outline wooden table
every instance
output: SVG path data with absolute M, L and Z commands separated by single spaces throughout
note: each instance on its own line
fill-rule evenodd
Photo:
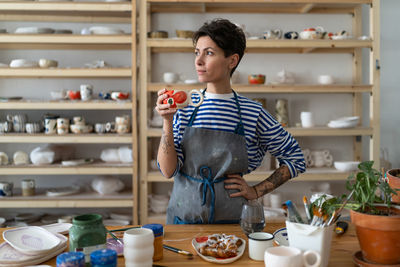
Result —
M 164 240 L 164 244 L 189 251 L 194 254 L 193 259 L 164 249 L 164 254 L 163 259 L 153 263 L 157 265 L 171 267 L 180 266 L 218 266 L 204 261 L 198 256 L 191 245 L 191 241 L 193 237 L 207 235 L 215 233 L 221 233 L 232 234 L 248 240 L 243 233 L 239 225 L 167 225 L 164 229 L 165 233 Z M 352 255 L 359 250 L 358 241 L 356 237 L 354 227 L 349 223 L 349 230 L 343 235 L 338 237 L 334 234 L 331 248 L 331 252 L 329 266 L 335 267 L 340 266 L 340 267 L 355 266 L 352 260 Z M 248 253 L 247 247 L 241 258 L 230 265 L 248 267 L 249 265 L 254 266 L 264 266 L 263 262 L 254 261 L 249 258 Z M 270 223 L 265 227 L 264 231 L 272 233 L 285 225 L 281 223 Z M 42 264 L 56 266 L 56 256 L 54 258 Z M 118 257 L 118 267 L 125 266 L 123 257 Z M 2 233 L 6 228 L 0 229 L 1 234 L 0 239 L 2 241 Z M 120 227 L 110 227 L 110 229 L 115 229 Z

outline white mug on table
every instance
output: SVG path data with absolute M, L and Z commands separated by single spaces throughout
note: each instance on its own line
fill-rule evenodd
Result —
M 315 251 L 309 250 L 303 252 L 299 249 L 294 247 L 278 246 L 280 247 L 273 247 L 266 249 L 264 255 L 264 259 L 265 267 L 303 267 L 301 266 L 310 267 L 316 267 L 320 266 L 321 261 L 321 257 L 319 253 Z
M 272 234 L 264 232 L 255 232 L 248 235 L 249 241 L 249 257 L 254 260 L 259 261 L 263 261 L 264 259 L 264 253 L 267 248 L 272 247 L 273 247 L 273 243 L 274 237 Z

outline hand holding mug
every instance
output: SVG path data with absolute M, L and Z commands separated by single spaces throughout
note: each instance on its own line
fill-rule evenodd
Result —
M 170 107 L 180 109 L 185 107 L 189 104 L 195 106 L 193 107 L 197 107 L 201 105 L 204 99 L 204 97 L 200 91 L 195 89 L 188 92 L 180 90 L 169 90 L 164 93 L 168 95 L 168 98 L 163 100 L 163 104 L 170 104 Z M 195 104 L 192 100 L 192 95 L 194 94 L 198 94 L 200 98 L 200 100 L 196 103 Z

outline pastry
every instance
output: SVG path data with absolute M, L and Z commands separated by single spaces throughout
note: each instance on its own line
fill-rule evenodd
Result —
M 217 234 L 212 235 L 208 236 L 208 240 L 202 244 L 199 249 L 200 253 L 205 256 L 209 256 L 217 258 L 229 258 L 237 256 L 238 249 L 242 244 L 242 240 L 233 235 Z

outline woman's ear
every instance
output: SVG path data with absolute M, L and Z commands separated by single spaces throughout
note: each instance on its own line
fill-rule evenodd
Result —
M 230 69 L 231 69 L 235 68 L 238 64 L 239 60 L 239 56 L 238 54 L 234 54 L 230 56 L 230 60 L 229 65 Z

